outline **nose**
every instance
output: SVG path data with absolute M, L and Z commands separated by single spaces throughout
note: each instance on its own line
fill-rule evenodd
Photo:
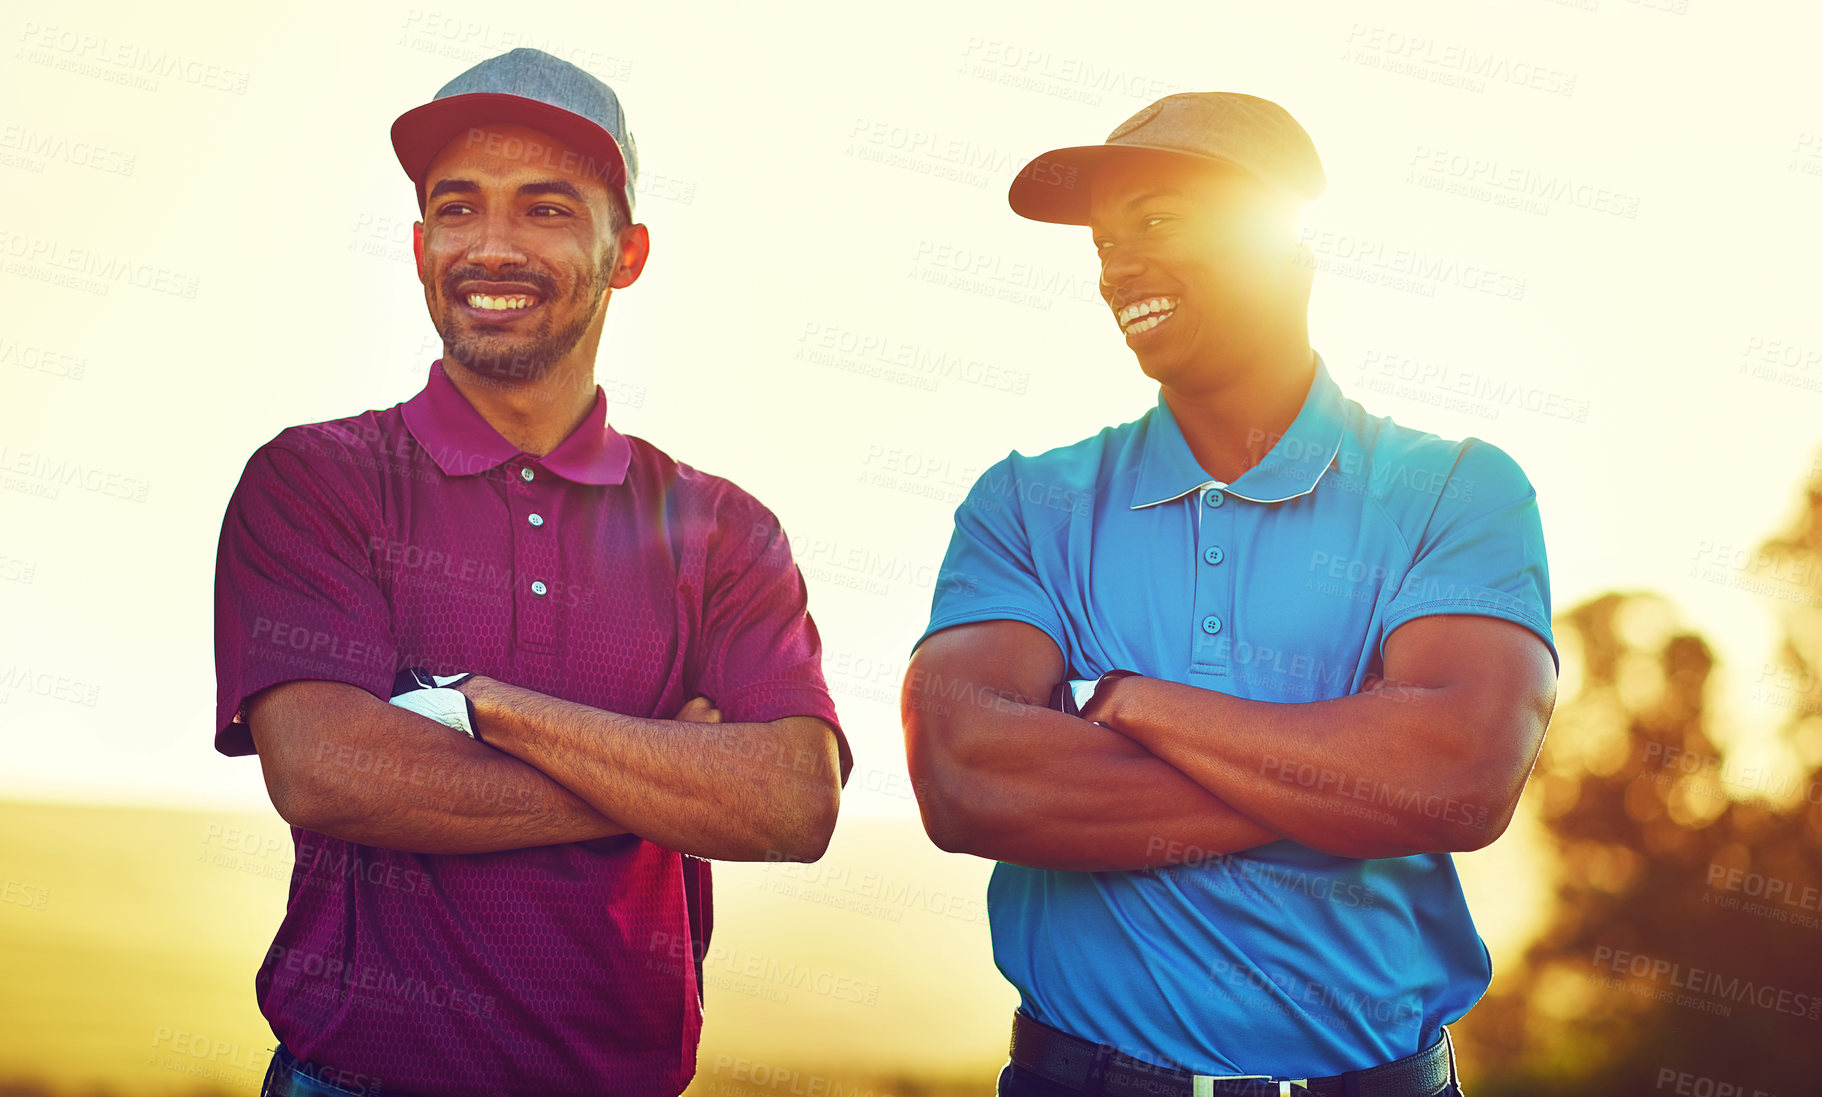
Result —
M 1100 291 L 1104 299 L 1117 308 L 1126 304 L 1124 287 L 1136 278 L 1146 268 L 1143 257 L 1136 248 L 1115 244 L 1103 249 L 1101 256 Z
M 470 261 L 491 270 L 524 264 L 528 255 L 516 237 L 516 222 L 511 209 L 493 209 L 484 214 L 468 256 Z

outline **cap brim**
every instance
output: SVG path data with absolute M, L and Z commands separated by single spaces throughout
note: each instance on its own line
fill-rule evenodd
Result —
M 425 201 L 425 174 L 436 156 L 453 140 L 488 123 L 518 123 L 557 138 L 580 156 L 573 160 L 556 153 L 546 156 L 528 148 L 527 156 L 548 162 L 552 167 L 593 177 L 624 200 L 627 174 L 624 154 L 611 134 L 600 125 L 561 108 L 526 97 L 502 93 L 469 93 L 432 101 L 400 115 L 391 126 L 391 139 L 401 167 L 417 186 L 420 208 Z
M 1133 144 L 1103 144 L 1055 149 L 1034 158 L 1016 176 L 1008 191 L 1008 202 L 1016 214 L 1034 220 L 1061 224 L 1084 225 L 1090 224 L 1091 182 L 1096 173 L 1110 161 L 1136 153 L 1163 154 L 1204 163 L 1221 165 L 1252 174 L 1248 169 L 1231 160 L 1169 147 Z

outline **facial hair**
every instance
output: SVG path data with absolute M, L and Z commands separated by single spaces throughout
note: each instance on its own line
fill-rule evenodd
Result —
M 580 316 L 560 330 L 553 330 L 554 316 L 547 312 L 537 330 L 522 334 L 465 330 L 453 307 L 445 307 L 442 321 L 436 325 L 447 356 L 483 377 L 506 384 L 533 382 L 543 377 L 548 368 L 569 353 L 585 335 L 604 305 L 604 294 L 618 261 L 618 247 L 610 249 L 591 281 L 577 283 L 569 302 L 587 305 Z M 489 273 L 478 267 L 457 267 L 446 273 L 440 289 L 445 305 L 460 300 L 458 284 L 471 280 L 489 280 Z M 553 279 L 540 272 L 515 272 L 512 279 L 531 285 L 546 304 L 555 304 Z

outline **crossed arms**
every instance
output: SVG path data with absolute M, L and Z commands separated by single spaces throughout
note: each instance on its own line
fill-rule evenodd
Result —
M 791 716 L 768 722 L 724 723 L 707 698 L 694 698 L 671 720 L 637 718 L 574 703 L 478 675 L 458 687 L 474 702 L 482 742 L 343 682 L 299 679 L 270 687 L 247 699 L 247 719 L 274 806 L 293 825 L 351 841 L 419 853 L 478 853 L 630 834 L 697 857 L 731 860 L 816 860 L 828 845 L 839 805 L 840 789 L 835 732 L 817 717 Z
M 1120 678 L 1106 684 L 1079 719 L 1048 708 L 1046 701 L 1065 672 L 1063 656 L 1047 633 L 1022 621 L 996 620 L 953 626 L 926 637 L 914 653 L 900 699 L 911 773 L 926 830 L 940 848 L 1040 868 L 1085 871 L 1134 870 L 1238 851 L 1285 838 L 1334 855 L 1361 858 L 1479 849 L 1503 833 L 1536 757 L 1556 696 L 1555 664 L 1542 640 L 1521 625 L 1485 616 L 1441 615 L 1416 618 L 1393 630 L 1384 646 L 1384 675 L 1351 696 L 1306 703 L 1260 702 L 1154 678 Z

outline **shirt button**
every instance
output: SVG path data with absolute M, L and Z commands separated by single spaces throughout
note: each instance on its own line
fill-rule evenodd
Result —
M 1218 633 L 1222 627 L 1222 623 L 1219 617 L 1214 615 L 1204 617 L 1201 623 L 1202 630 L 1207 634 L 1212 635 Z
M 532 513 L 528 517 L 529 524 L 534 527 L 541 527 L 544 523 L 544 519 L 540 514 Z
M 1222 548 L 1218 546 L 1211 546 L 1205 550 L 1204 557 L 1206 562 L 1212 565 L 1219 565 L 1225 557 Z
M 547 593 L 547 587 L 545 583 L 541 581 L 532 581 L 531 588 L 534 594 L 541 596 Z
M 524 481 L 529 482 L 533 480 L 535 476 L 533 469 L 529 467 L 521 467 L 520 474 Z
M 1218 490 L 1211 490 L 1206 493 L 1205 498 L 1206 504 L 1211 507 L 1218 507 L 1222 505 L 1224 501 L 1224 494 Z

